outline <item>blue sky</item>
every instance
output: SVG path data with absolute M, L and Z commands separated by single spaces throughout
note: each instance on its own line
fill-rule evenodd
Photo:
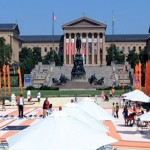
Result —
M 59 35 L 63 34 L 62 25 L 80 17 L 85 16 L 106 24 L 107 25 L 106 34 L 112 34 L 112 15 L 116 16 L 115 17 L 115 34 L 148 34 L 148 29 L 150 25 L 150 0 L 1 0 L 0 5 L 0 23 L 13 23 L 18 22 L 21 34 L 22 35 L 47 35 L 52 34 L 52 12 L 54 12 L 56 17 L 55 26 L 55 34 Z

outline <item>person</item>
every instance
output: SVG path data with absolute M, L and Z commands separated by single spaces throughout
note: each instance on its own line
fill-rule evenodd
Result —
M 115 94 L 115 88 L 114 87 L 110 90 L 112 90 L 112 94 Z
M 116 118 L 119 118 L 118 111 L 119 113 L 119 106 L 117 101 L 115 109 L 116 114 Z
M 72 98 L 71 101 L 71 103 L 74 103 L 75 102 Z
M 132 107 L 133 112 L 135 112 L 135 114 L 137 110 L 136 105 L 136 104 L 135 101 Z
M 112 116 L 115 117 L 115 103 L 112 103 Z
M 6 111 L 5 106 L 5 98 L 3 96 L 2 101 L 2 111 Z
M 14 93 L 12 93 L 11 96 L 11 106 L 15 106 L 16 104 L 16 97 Z
M 110 88 L 109 94 L 110 98 L 113 96 L 112 91 Z
M 122 112 L 125 122 L 125 126 L 128 125 L 128 119 L 127 121 L 128 117 L 128 109 L 126 105 L 125 105 L 123 110 L 123 114 Z
M 137 115 L 141 115 L 144 114 L 144 107 L 143 109 L 142 105 L 140 105 L 139 110 L 137 114 Z
M 31 91 L 29 89 L 27 92 L 27 95 L 28 103 L 31 99 Z
M 49 114 L 53 113 L 52 112 L 52 103 L 50 103 L 49 108 Z
M 18 100 L 18 108 L 19 114 L 19 118 L 23 118 L 24 110 L 24 98 L 22 94 L 20 94 L 20 96 Z
M 37 96 L 38 102 L 40 102 L 41 97 L 41 93 L 42 92 L 38 91 Z
M 44 117 L 48 116 L 49 106 L 49 104 L 50 106 L 47 96 L 43 104 L 43 118 L 46 118 Z
M 106 100 L 105 99 L 105 92 L 103 90 L 101 94 L 102 99 Z

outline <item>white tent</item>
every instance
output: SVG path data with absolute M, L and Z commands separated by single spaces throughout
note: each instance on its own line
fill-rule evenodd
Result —
M 78 107 L 83 110 L 90 115 L 98 120 L 105 121 L 103 120 L 108 120 L 115 121 L 116 119 L 104 109 L 100 106 L 94 102 L 89 102 L 81 101 L 76 105 L 80 106 Z
M 57 111 L 59 112 L 55 112 L 50 116 L 31 126 L 19 132 L 11 137 L 7 139 L 9 146 L 9 150 L 88 150 L 93 150 L 105 145 L 115 142 L 117 142 L 117 140 L 109 136 L 108 135 L 90 127 L 84 123 L 70 116 L 62 111 L 61 112 Z
M 139 117 L 141 121 L 150 121 L 150 112 L 146 112 L 148 113 L 145 113 L 140 116 Z
M 142 91 L 138 90 L 134 90 L 134 91 L 127 93 L 126 93 L 121 96 L 124 96 L 124 100 L 125 99 L 133 101 L 136 101 L 148 103 L 150 102 L 150 97 L 143 93 Z
M 81 121 L 94 128 L 97 129 L 102 132 L 109 132 L 108 127 L 106 126 L 101 122 L 91 116 L 87 113 L 81 109 L 80 109 L 76 103 L 68 103 L 64 105 L 63 110 L 68 113 L 72 116 Z
M 87 97 L 82 98 L 82 101 L 89 102 L 95 102 L 95 100 L 91 98 Z

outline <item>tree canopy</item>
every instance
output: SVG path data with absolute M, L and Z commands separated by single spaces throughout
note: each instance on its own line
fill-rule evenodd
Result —
M 117 64 L 123 64 L 125 60 L 125 53 L 124 55 L 123 51 L 121 51 L 117 50 L 116 45 L 115 44 L 111 44 L 109 48 L 107 50 L 107 55 L 106 59 L 107 65 L 111 65 L 112 60 L 113 61 Z
M 10 45 L 5 43 L 7 41 L 2 37 L 0 37 L 0 55 L 1 53 L 0 58 L 0 67 L 1 67 L 5 64 L 10 63 L 12 56 L 12 50 Z

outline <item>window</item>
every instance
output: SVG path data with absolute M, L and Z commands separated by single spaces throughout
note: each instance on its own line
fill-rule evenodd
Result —
M 124 52 L 125 51 L 125 47 L 123 45 L 122 47 L 122 51 Z
M 44 52 L 47 52 L 47 47 L 45 47 L 44 50 Z
M 52 49 L 52 47 L 50 47 L 50 52 Z
M 136 50 L 136 47 L 134 45 L 133 50 Z
M 129 46 L 128 49 L 129 52 L 131 50 Z

